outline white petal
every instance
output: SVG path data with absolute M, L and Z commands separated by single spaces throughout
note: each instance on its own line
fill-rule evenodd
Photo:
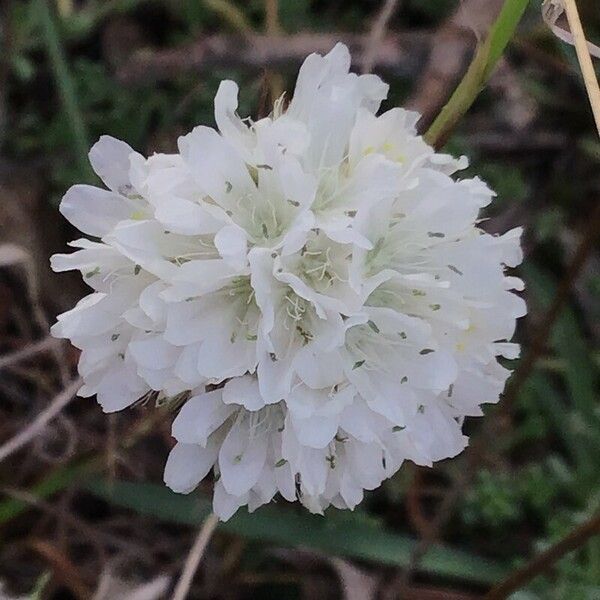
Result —
M 130 343 L 129 348 L 132 356 L 139 365 L 146 368 L 155 369 L 162 369 L 172 367 L 179 355 L 178 349 L 165 341 L 159 336 L 153 336 L 144 340 L 134 341 Z
M 214 243 L 222 258 L 223 258 L 235 268 L 243 268 L 247 261 L 246 257 L 247 251 L 247 236 L 243 229 L 235 225 L 229 225 L 220 229 L 215 236 Z
M 88 185 L 79 184 L 71 187 L 62 199 L 60 206 L 60 213 L 82 232 L 92 236 L 101 237 L 108 233 L 121 221 L 128 219 L 132 212 L 131 208 L 124 198 L 112 192 Z
M 127 195 L 130 185 L 129 171 L 130 165 L 130 155 L 136 153 L 129 145 L 122 141 L 107 135 L 103 135 L 99 139 L 92 147 L 89 152 L 89 159 L 93 169 L 96 173 L 109 189 Z
M 228 209 L 235 208 L 235 200 L 252 192 L 255 188 L 245 163 L 233 147 L 214 130 L 203 126 L 199 126 L 186 136 L 179 138 L 178 144 L 182 156 L 199 186 L 216 202 L 222 207 Z
M 337 433 L 339 424 L 339 417 L 336 415 L 332 416 L 316 415 L 305 419 L 294 417 L 290 419 L 299 442 L 304 445 L 309 447 L 318 449 L 327 447 Z
M 226 521 L 230 519 L 241 506 L 247 504 L 248 500 L 248 494 L 237 496 L 228 493 L 220 480 L 214 485 L 213 508 L 214 513 L 218 516 L 221 521 Z
M 248 127 L 244 123 L 236 113 L 238 106 L 238 85 L 234 82 L 229 80 L 225 80 L 220 83 L 214 102 L 215 112 L 215 119 L 217 126 L 222 134 L 240 153 L 245 158 L 250 159 L 251 155 L 250 148 L 252 141 Z
M 226 404 L 235 404 L 243 406 L 250 411 L 255 411 L 265 406 L 265 402 L 260 393 L 257 378 L 250 376 L 234 377 L 225 384 L 223 391 L 223 402 Z
M 213 214 L 206 210 L 204 206 L 186 199 L 170 195 L 167 202 L 162 202 L 156 207 L 155 218 L 163 224 L 165 228 L 175 233 L 179 233 L 185 235 L 197 235 L 211 233 L 215 233 L 223 226 L 223 222 L 219 221 Z
M 304 347 L 297 355 L 294 361 L 294 369 L 302 381 L 308 386 L 314 389 L 329 388 L 343 381 L 344 376 L 342 359 L 337 351 L 319 353 L 315 352 L 309 347 Z
M 217 459 L 218 449 L 216 444 L 210 444 L 205 448 L 195 444 L 191 444 L 177 443 L 170 452 L 165 467 L 164 476 L 164 480 L 167 486 L 175 492 L 187 494 L 197 487 L 201 480 L 207 475 Z
M 219 467 L 221 474 L 221 480 L 227 492 L 236 496 L 244 495 L 256 484 L 265 464 L 267 452 L 267 437 L 263 435 L 254 435 L 254 431 L 250 429 L 247 423 L 236 423 L 232 427 L 224 440 L 219 452 Z
M 178 441 L 188 444 L 195 444 L 206 445 L 209 436 L 224 423 L 227 418 L 235 411 L 235 407 L 225 405 L 222 401 L 222 390 L 216 390 L 194 396 L 186 402 L 175 419 L 172 426 L 172 434 Z

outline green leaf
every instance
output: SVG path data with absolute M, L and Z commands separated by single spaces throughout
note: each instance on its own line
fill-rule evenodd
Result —
M 528 4 L 528 0 L 506 0 L 484 43 L 480 45 L 468 69 L 460 83 L 425 135 L 425 139 L 433 146 L 438 147 L 444 143 L 452 129 L 473 103 L 486 82 L 512 36 Z
M 250 514 L 242 510 L 228 521 L 219 525 L 219 530 L 254 540 L 265 541 L 281 545 L 310 547 L 329 553 L 395 566 L 406 566 L 416 543 L 414 539 L 394 533 L 384 528 L 380 522 L 363 514 L 329 509 L 325 517 L 270 504 Z M 180 524 L 197 526 L 207 517 L 211 510 L 210 501 L 205 497 L 194 495 L 186 496 L 175 494 L 162 485 L 120 481 L 113 482 L 93 481 L 84 486 L 93 494 L 115 505 L 132 509 L 141 514 Z M 431 548 L 419 567 L 424 571 L 443 577 L 459 579 L 481 584 L 488 584 L 501 578 L 506 571 L 503 567 L 465 552 L 440 545 Z

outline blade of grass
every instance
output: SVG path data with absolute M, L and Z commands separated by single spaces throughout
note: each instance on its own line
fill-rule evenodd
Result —
M 63 489 L 79 479 L 83 478 L 98 469 L 102 467 L 102 461 L 97 458 L 87 460 L 57 468 L 35 485 L 28 490 L 28 492 L 38 498 L 46 498 Z M 20 500 L 14 499 L 8 499 L 0 504 L 0 525 L 5 523 L 18 516 L 24 511 L 31 507 L 30 505 Z
M 440 112 L 424 136 L 427 142 L 438 148 L 443 145 L 454 127 L 471 106 L 486 82 L 512 36 L 528 4 L 528 0 L 506 0 L 496 20 L 483 43 L 479 47 L 465 75 L 447 103 Z
M 104 457 L 99 455 L 93 456 L 88 455 L 79 458 L 67 464 L 59 466 L 27 491 L 31 495 L 41 499 L 46 498 L 70 486 L 103 469 L 105 465 Z M 129 434 L 124 437 L 119 445 L 123 449 L 131 448 L 150 431 L 155 427 L 158 422 L 164 418 L 164 413 L 160 409 L 145 414 L 132 427 Z M 15 499 L 10 499 L 0 503 L 0 526 L 18 516 L 28 509 L 30 505 Z
M 562 439 L 571 460 L 576 467 L 578 473 L 582 475 L 586 473 L 589 475 L 595 472 L 595 462 L 589 451 L 588 445 L 577 430 L 572 418 L 572 414 L 559 393 L 555 388 L 553 379 L 543 376 L 539 373 L 534 373 L 524 387 L 523 391 L 528 401 L 535 402 L 557 436 Z
M 310 547 L 336 555 L 342 555 L 388 565 L 406 566 L 416 540 L 385 530 L 379 522 L 359 513 L 347 513 L 340 511 L 328 511 L 327 518 L 298 512 L 273 505 L 261 508 L 252 514 L 240 511 L 226 523 L 219 523 L 219 530 L 255 540 L 285 545 Z M 211 512 L 211 504 L 208 498 L 196 495 L 184 496 L 173 493 L 162 485 L 120 481 L 112 482 L 97 480 L 86 483 L 85 487 L 92 493 L 115 505 L 132 509 L 138 513 L 174 523 L 198 526 Z M 468 553 L 436 544 L 421 565 L 423 571 L 441 576 L 483 584 L 496 581 L 500 573 L 507 573 L 504 567 Z
M 74 84 L 66 59 L 60 37 L 48 0 L 36 0 L 35 4 L 42 28 L 48 56 L 54 76 L 55 81 L 58 88 L 63 109 L 70 129 L 74 158 L 81 172 L 82 177 L 89 180 L 94 178 L 87 160 L 87 155 L 89 148 L 89 137 L 83 117 L 79 107 Z
M 565 369 L 564 374 L 565 382 L 574 406 L 585 418 L 588 424 L 595 423 L 600 425 L 596 408 L 596 385 L 597 373 L 591 353 L 572 307 L 566 307 L 557 319 L 550 337 L 550 343 L 557 356 L 564 361 Z M 541 305 L 542 310 L 547 307 L 555 296 L 556 286 L 550 277 L 534 266 L 530 265 L 524 265 L 523 270 L 528 286 L 533 298 Z
M 567 305 L 557 318 L 549 339 L 552 349 L 558 358 L 562 360 L 565 366 L 562 375 L 570 403 L 561 410 L 567 422 L 556 423 L 562 437 L 570 439 L 569 444 L 572 451 L 576 451 L 578 467 L 577 471 L 588 480 L 595 477 L 597 462 L 600 458 L 600 420 L 597 413 L 596 387 L 598 372 L 593 360 L 591 350 L 588 346 L 574 311 Z M 551 277 L 531 264 L 523 266 L 523 271 L 532 299 L 540 305 L 543 311 L 549 306 L 556 293 L 556 286 Z M 552 397 L 547 387 L 543 398 L 546 403 L 562 405 L 560 400 Z

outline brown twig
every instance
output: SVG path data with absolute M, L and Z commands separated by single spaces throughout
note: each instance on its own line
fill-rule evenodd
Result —
M 41 413 L 24 429 L 0 447 L 0 462 L 30 442 L 44 429 L 48 422 L 57 416 L 60 412 L 73 398 L 81 386 L 82 382 L 79 378 L 69 384 L 63 391 L 59 393 Z
M 365 49 L 362 66 L 362 73 L 370 73 L 373 68 L 378 47 L 384 37 L 390 20 L 397 8 L 399 0 L 384 0 L 382 6 L 371 27 Z
M 326 53 L 340 40 L 348 45 L 356 65 L 364 64 L 364 50 L 368 43 L 368 36 L 335 32 L 331 33 L 303 33 L 280 36 L 272 36 L 255 33 L 248 33 L 242 36 L 216 34 L 207 36 L 191 44 L 168 50 L 152 50 L 146 49 L 136 52 L 117 69 L 116 76 L 123 85 L 149 84 L 158 81 L 172 79 L 185 73 L 206 73 L 218 68 L 242 67 L 248 70 L 260 71 L 266 68 L 274 68 L 301 63 L 310 52 Z M 424 62 L 431 35 L 429 31 L 411 31 L 386 35 L 378 45 L 373 60 L 373 65 L 398 76 L 413 76 Z
M 194 577 L 209 542 L 215 530 L 218 523 L 218 517 L 211 513 L 205 520 L 202 525 L 186 561 L 182 575 L 178 582 L 171 600 L 184 600 L 187 596 Z
M 62 552 L 48 541 L 44 540 L 31 540 L 28 546 L 48 562 L 51 566 L 55 577 L 72 592 L 75 597 L 81 600 L 85 600 L 92 597 L 92 593 L 81 577 L 78 570 L 70 559 Z
M 520 589 L 528 582 L 548 570 L 560 559 L 568 553 L 580 547 L 593 536 L 600 534 L 600 513 L 597 513 L 558 542 L 509 575 L 505 580 L 495 586 L 484 596 L 484 600 L 501 600 L 507 598 L 511 593 Z

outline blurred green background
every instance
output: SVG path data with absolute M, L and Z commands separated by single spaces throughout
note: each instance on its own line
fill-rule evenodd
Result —
M 199 123 L 213 124 L 212 101 L 220 79 L 231 78 L 240 83 L 240 115 L 258 116 L 276 90 L 291 90 L 302 54 L 338 38 L 366 46 L 383 3 L 372 0 L 180 0 L 2 0 L 0 14 L 0 243 L 23 246 L 29 254 L 25 268 L 0 254 L 0 355 L 18 351 L 46 338 L 48 318 L 70 306 L 83 290 L 77 279 L 49 274 L 47 258 L 74 236 L 56 210 L 61 196 L 73 182 L 94 181 L 86 160 L 87 149 L 102 133 L 117 136 L 144 153 L 174 150 L 177 137 Z M 600 367 L 600 252 L 592 244 L 582 272 L 570 285 L 567 302 L 552 327 L 548 342 L 510 411 L 498 415 L 471 482 L 465 486 L 434 546 L 421 562 L 409 587 L 401 588 L 402 572 L 418 539 L 425 534 L 457 474 L 469 467 L 461 457 L 427 470 L 407 465 L 352 513 L 329 510 L 325 519 L 310 516 L 283 503 L 238 516 L 217 532 L 189 596 L 193 598 L 473 598 L 596 513 L 600 507 L 600 411 L 597 392 Z M 145 427 L 150 407 L 107 418 L 91 401 L 77 400 L 32 446 L 0 464 L 3 499 L 0 505 L 0 580 L 10 595 L 41 598 L 127 598 L 124 585 L 143 585 L 162 573 L 176 579 L 192 542 L 194 531 L 208 512 L 209 488 L 191 497 L 175 497 L 161 486 L 161 470 L 170 442 L 168 413 L 159 413 L 158 426 Z M 447 143 L 446 151 L 471 157 L 468 174 L 482 176 L 499 195 L 482 226 L 494 233 L 524 224 L 526 261 L 518 274 L 525 279 L 529 316 L 520 324 L 517 339 L 527 348 L 562 279 L 598 203 L 600 188 L 600 146 L 573 49 L 555 38 L 542 21 L 540 2 L 532 0 L 514 39 L 487 86 Z M 482 38 L 502 2 L 490 0 L 400 0 L 377 43 L 373 68 L 391 84 L 390 98 L 383 108 L 405 104 L 421 110 L 430 122 L 461 78 L 477 40 Z M 29 422 L 60 386 L 54 355 L 45 352 L 0 371 L 0 440 L 7 440 Z M 600 539 L 596 535 L 512 597 L 521 599 L 600 600 Z M 578 2 L 588 39 L 600 45 L 600 8 L 596 0 Z M 260 65 L 247 50 L 257 35 L 268 35 L 273 59 Z M 103 596 L 93 596 L 106 572 L 122 586 Z M 63 367 L 75 369 L 76 352 L 60 347 Z M 476 436 L 482 421 L 469 418 L 464 427 Z M 448 60 L 430 60 L 432 47 Z

